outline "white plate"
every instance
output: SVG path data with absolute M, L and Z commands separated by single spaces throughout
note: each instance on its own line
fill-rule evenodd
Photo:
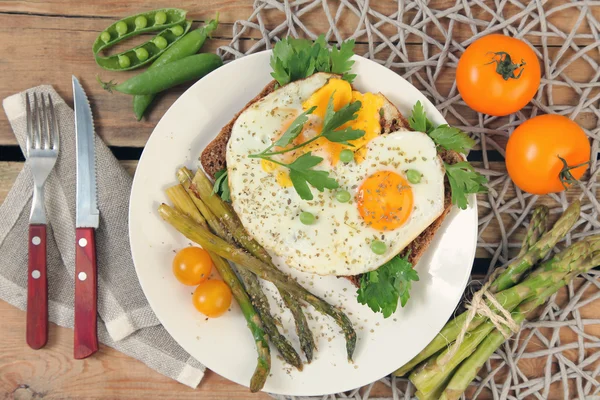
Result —
M 171 274 L 171 264 L 174 251 L 189 245 L 189 241 L 160 219 L 156 211 L 160 202 L 167 202 L 163 189 L 175 183 L 175 170 L 183 165 L 196 169 L 200 152 L 230 119 L 271 80 L 269 62 L 270 52 L 261 52 L 225 65 L 198 82 L 185 92 L 166 113 L 156 127 L 145 148 L 136 171 L 130 202 L 129 229 L 132 253 L 140 283 L 155 313 L 166 329 L 185 350 L 213 371 L 235 382 L 247 386 L 255 367 L 256 353 L 254 342 L 237 304 L 222 318 L 207 319 L 195 310 L 191 301 L 192 288 L 181 285 Z M 330 319 L 308 308 L 318 347 L 314 361 L 300 372 L 284 364 L 272 348 L 272 373 L 263 389 L 268 392 L 289 395 L 320 395 L 349 390 L 372 382 L 390 373 L 412 358 L 434 337 L 449 318 L 460 299 L 468 280 L 476 248 L 477 211 L 473 197 L 470 208 L 461 212 L 455 207 L 436 236 L 434 241 L 416 267 L 421 280 L 414 284 L 408 306 L 387 319 L 356 302 L 355 289 L 347 280 L 333 277 L 319 277 L 293 272 L 306 287 L 335 305 L 342 306 L 354 324 L 358 337 L 353 364 L 346 361 L 344 338 Z M 354 85 L 360 91 L 381 92 L 407 116 L 418 99 L 424 104 L 428 117 L 438 125 L 446 121 L 424 95 L 397 74 L 375 62 L 356 56 L 353 72 L 359 74 Z M 291 316 L 286 312 L 281 314 L 282 324 L 298 349 Z

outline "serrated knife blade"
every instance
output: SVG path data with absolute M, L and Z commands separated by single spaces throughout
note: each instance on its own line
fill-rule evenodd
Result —
M 94 131 L 93 118 L 90 105 L 87 97 L 81 85 L 75 76 L 72 77 L 73 84 L 74 104 L 76 127 L 76 174 L 77 178 L 76 185 L 76 227 L 90 227 L 97 228 L 99 224 L 99 211 L 97 207 L 97 200 Z
M 99 212 L 97 204 L 96 171 L 95 158 L 95 138 L 92 113 L 88 99 L 77 78 L 72 76 L 73 85 L 76 137 L 76 218 L 75 241 L 75 268 L 74 355 L 75 359 L 83 359 L 93 354 L 98 350 L 97 331 L 97 271 L 95 230 L 99 225 Z

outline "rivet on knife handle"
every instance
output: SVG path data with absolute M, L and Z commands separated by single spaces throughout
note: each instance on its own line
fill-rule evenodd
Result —
M 74 329 L 74 359 L 82 359 L 87 357 L 98 351 L 97 328 L 97 277 L 95 233 L 93 228 L 76 228 L 76 235 L 75 285 L 75 306 Z
M 47 290 L 46 225 L 42 224 L 32 224 L 29 228 L 29 243 L 28 247 L 29 251 L 28 266 L 27 309 L 26 340 L 28 345 L 34 349 L 40 349 L 46 344 L 48 332 L 48 303 Z

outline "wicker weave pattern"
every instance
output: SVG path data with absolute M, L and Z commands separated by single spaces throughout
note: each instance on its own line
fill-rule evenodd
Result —
M 557 2 L 514 0 L 399 1 L 391 7 L 389 1 L 305 0 L 291 1 L 257 0 L 250 18 L 234 23 L 232 43 L 218 50 L 228 60 L 271 47 L 276 39 L 288 35 L 314 38 L 323 32 L 332 43 L 355 38 L 363 55 L 396 71 L 424 92 L 434 103 L 450 123 L 472 134 L 481 150 L 480 171 L 490 178 L 489 194 L 480 196 L 479 247 L 489 254 L 490 262 L 489 274 L 493 268 L 508 262 L 520 245 L 520 235 L 524 232 L 529 212 L 536 203 L 548 204 L 555 216 L 564 210 L 570 200 L 576 197 L 583 199 L 582 213 L 574 232 L 566 238 L 565 243 L 587 235 L 600 233 L 599 174 L 600 120 L 600 70 L 598 62 L 600 1 Z M 600 323 L 600 319 L 583 319 L 578 309 L 600 297 L 600 273 L 594 271 L 584 277 L 584 284 L 569 287 L 567 301 L 558 306 L 553 298 L 545 308 L 539 321 L 526 323 L 515 339 L 504 345 L 486 365 L 487 371 L 471 393 L 473 399 L 484 391 L 497 399 L 548 398 L 551 383 L 563 382 L 563 399 L 598 398 L 600 365 L 599 338 L 585 333 L 586 326 Z M 467 108 L 454 85 L 442 92 L 440 82 L 453 80 L 456 64 L 462 52 L 473 40 L 491 33 L 502 33 L 521 38 L 533 46 L 542 63 L 542 85 L 531 105 L 510 117 L 500 118 L 476 114 Z M 564 194 L 539 197 L 524 193 L 514 186 L 503 167 L 502 159 L 507 138 L 513 129 L 528 118 L 542 113 L 558 113 L 576 120 L 586 131 L 592 142 L 591 172 L 578 187 Z M 519 368 L 519 360 L 547 356 L 543 377 L 529 380 Z M 415 391 L 403 378 L 386 377 L 381 381 L 392 389 L 392 399 L 410 399 Z M 362 389 L 323 398 L 368 399 L 372 384 Z M 578 340 L 567 344 L 560 343 L 559 330 L 566 327 Z M 566 90 L 571 92 L 578 102 L 568 104 L 560 103 Z M 565 24 L 560 16 L 568 12 L 576 15 L 575 23 Z M 540 342 L 542 347 L 533 352 L 525 350 L 531 340 Z M 329 21 L 329 29 L 313 30 L 322 21 Z M 541 333 L 541 328 L 551 328 L 550 340 Z M 582 301 L 582 293 L 594 289 L 592 296 Z M 578 354 L 575 360 L 564 355 L 567 350 Z M 239 40 L 250 35 L 258 38 L 254 41 Z M 468 293 L 481 283 L 473 280 Z M 588 79 L 578 80 L 584 74 Z

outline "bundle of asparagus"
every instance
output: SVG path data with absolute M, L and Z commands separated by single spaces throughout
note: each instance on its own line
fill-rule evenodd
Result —
M 250 389 L 254 392 L 262 389 L 270 370 L 270 353 L 268 341 L 272 343 L 285 361 L 302 370 L 302 360 L 292 345 L 279 331 L 269 308 L 268 300 L 261 287 L 258 278 L 264 279 L 273 283 L 280 293 L 285 306 L 289 308 L 293 316 L 301 347 L 309 363 L 312 359 L 315 346 L 314 339 L 301 306 L 301 301 L 312 306 L 318 311 L 333 318 L 345 334 L 347 356 L 350 361 L 356 344 L 356 334 L 348 317 L 338 309 L 308 291 L 292 278 L 276 268 L 267 252 L 248 235 L 240 221 L 229 205 L 218 196 L 214 195 L 212 185 L 202 171 L 198 171 L 194 176 L 189 169 L 182 168 L 176 173 L 180 184 L 167 189 L 166 192 L 174 207 L 163 204 L 157 209 L 162 218 L 191 240 L 199 244 L 209 252 L 219 273 L 232 290 L 233 296 L 240 305 L 241 309 L 255 340 L 258 354 L 257 366 L 250 383 Z M 235 267 L 230 265 L 226 260 L 236 263 Z
M 591 236 L 572 245 L 545 261 L 540 263 L 572 227 L 578 218 L 581 204 L 576 200 L 562 215 L 550 231 L 546 231 L 546 223 L 548 211 L 545 207 L 538 207 L 533 213 L 531 222 L 520 253 L 487 288 L 504 310 L 510 313 L 512 320 L 518 325 L 533 315 L 536 308 L 544 303 L 555 293 L 579 274 L 586 272 L 600 264 L 600 235 Z M 496 324 L 483 315 L 471 313 L 467 311 L 449 322 L 429 345 L 410 361 L 393 374 L 403 376 L 410 373 L 409 378 L 418 390 L 416 394 L 419 399 L 458 399 L 465 391 L 484 364 L 499 347 L 507 340 L 506 326 Z M 489 300 L 485 303 L 493 313 L 500 314 L 500 310 Z

